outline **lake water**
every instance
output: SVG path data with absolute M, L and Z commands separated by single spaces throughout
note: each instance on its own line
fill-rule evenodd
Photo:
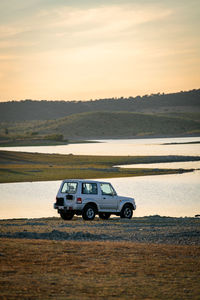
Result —
M 122 178 L 108 179 L 114 186 L 120 195 L 128 196 L 132 196 L 136 199 L 137 208 L 133 215 L 137 216 L 154 215 L 181 217 L 192 217 L 196 214 L 200 214 L 200 170 L 194 172 L 182 174 Z M 200 144 L 166 145 L 162 145 L 163 143 L 199 141 L 200 138 L 175 138 L 173 139 L 153 139 L 119 140 L 109 140 L 96 144 L 76 144 L 64 146 L 27 147 L 3 148 L 10 150 L 49 153 L 95 154 L 106 155 L 200 155 Z M 53 204 L 61 181 L 53 181 L 49 182 L 36 182 L 0 184 L 0 219 L 9 218 L 29 218 L 57 216 L 57 212 L 53 208 Z M 199 169 L 199 162 L 190 162 L 186 163 L 178 163 L 180 168 L 189 167 L 192 163 L 192 168 Z M 158 168 L 158 163 L 153 166 Z M 172 163 L 169 167 L 174 167 Z
M 71 154 L 69 153 L 80 155 L 196 155 L 200 156 L 200 144 L 186 144 L 164 145 L 162 144 L 169 143 L 180 143 L 193 142 L 200 141 L 200 137 L 188 137 L 184 138 L 164 138 L 142 139 L 106 140 L 98 141 L 101 143 L 89 143 L 73 144 L 57 146 L 40 146 L 18 147 L 4 147 L 0 148 L 0 149 L 5 150 L 20 151 L 33 152 L 48 153 Z
M 108 179 L 108 181 L 112 183 L 119 195 L 127 196 L 131 196 L 135 198 L 137 206 L 134 216 L 141 216 L 158 214 L 164 216 L 173 216 L 177 217 L 192 216 L 196 214 L 200 214 L 200 190 L 199 186 L 200 178 L 200 171 L 194 171 L 196 172 L 174 175 L 150 176 Z M 53 208 L 57 191 L 60 185 L 61 181 L 52 181 L 50 182 L 34 182 L 5 184 L 1 184 L 0 219 L 9 218 L 31 218 L 57 216 L 57 212 Z
M 171 168 L 180 169 L 200 169 L 200 161 L 191 161 L 187 162 L 179 162 L 161 163 L 157 163 L 139 164 L 122 165 L 118 165 L 117 167 L 128 168 L 152 168 L 169 169 L 173 169 Z

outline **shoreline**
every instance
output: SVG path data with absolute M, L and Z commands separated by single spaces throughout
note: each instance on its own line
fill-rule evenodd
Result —
M 194 216 L 183 216 L 185 217 L 179 216 L 173 216 L 153 215 L 149 215 L 139 216 L 137 217 L 133 216 L 130 220 L 148 219 L 151 220 L 190 220 L 188 219 L 195 220 L 199 220 L 200 223 L 200 214 L 198 214 Z M 61 220 L 59 216 L 41 217 L 43 216 L 39 217 L 24 217 L 4 218 L 0 218 L 0 224 L 3 220 L 3 222 L 18 221 L 34 221 L 38 222 L 43 221 L 54 221 L 58 219 Z M 81 217 L 82 216 L 74 216 L 73 218 L 73 222 L 76 220 L 81 220 L 84 222 Z M 112 218 L 112 217 L 108 219 L 110 220 L 114 220 L 118 221 L 121 220 L 120 217 L 116 217 Z M 99 219 L 99 221 L 106 222 L 108 221 L 106 220 Z M 98 220 L 98 215 L 97 215 L 94 220 L 96 221 Z M 62 221 L 67 223 L 68 222 L 72 220 L 66 221 Z M 129 219 L 125 221 L 129 223 Z M 1 223 L 0 225 L 1 227 Z
M 25 140 L 13 142 L 13 141 L 4 143 L 0 142 L 0 148 L 9 147 L 18 147 L 39 146 L 58 146 L 74 144 L 97 143 L 101 143 L 101 141 L 108 140 L 129 140 L 134 139 L 138 140 L 143 139 L 158 139 L 179 138 L 188 138 L 186 137 L 195 138 L 200 138 L 200 134 L 186 134 L 180 135 L 152 135 L 122 137 L 112 137 L 100 138 L 96 137 L 87 139 L 88 138 L 82 139 L 72 139 L 60 141 L 54 141 L 42 140 L 40 141 L 36 139 L 34 140 Z M 177 142 L 179 143 L 170 143 L 166 145 L 181 144 L 190 144 L 191 142 L 181 143 Z M 192 142 L 193 143 L 200 143 L 200 142 L 196 141 L 198 142 Z
M 200 156 L 117 156 L 101 156 L 79 155 L 67 154 L 69 155 L 53 154 L 46 154 L 25 152 L 7 151 L 0 150 L 0 183 L 23 182 L 43 181 L 60 180 L 72 178 L 76 179 L 80 178 L 85 179 L 128 177 L 153 175 L 172 174 L 178 174 L 195 171 L 192 169 L 179 169 L 137 168 L 115 167 L 118 165 L 139 164 L 148 163 L 175 162 L 200 161 Z
M 88 140 L 72 140 L 66 141 L 64 140 L 60 142 L 54 141 L 40 140 L 42 141 L 36 140 L 32 140 L 28 141 L 25 140 L 21 141 L 0 143 L 0 148 L 9 147 L 35 147 L 54 146 L 65 146 L 73 144 L 77 144 L 94 143 L 99 143 L 98 141 Z

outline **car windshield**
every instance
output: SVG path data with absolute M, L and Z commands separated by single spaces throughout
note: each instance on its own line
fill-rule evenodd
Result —
M 77 190 L 78 183 L 76 182 L 64 182 L 61 190 L 62 193 L 66 193 L 75 194 Z

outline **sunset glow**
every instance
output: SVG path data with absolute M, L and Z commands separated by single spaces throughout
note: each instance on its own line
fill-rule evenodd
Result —
M 103 0 L 86 1 L 42 0 L 2 0 L 0 6 L 0 101 L 29 99 L 66 100 L 85 100 L 109 97 L 132 96 L 163 92 L 171 92 L 200 88 L 200 40 L 199 36 L 200 20 L 199 16 L 200 8 L 200 2 L 196 0 L 187 1 L 171 0 L 162 1 L 158 0 L 107 1 Z

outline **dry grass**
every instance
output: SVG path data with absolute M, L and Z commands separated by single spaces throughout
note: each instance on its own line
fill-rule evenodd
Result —
M 200 289 L 199 281 L 200 271 L 200 246 L 186 246 L 143 244 L 124 242 L 87 242 L 11 239 L 2 239 L 0 241 L 0 299 L 199 299 Z
M 179 156 L 98 156 L 76 155 L 43 154 L 37 153 L 27 153 L 11 151 L 0 151 L 0 183 L 15 182 L 60 180 L 70 178 L 108 178 L 121 177 L 136 176 L 183 173 L 189 170 L 169 169 L 163 169 L 119 168 L 113 167 L 117 165 L 140 163 L 148 163 L 182 161 L 199 160 L 199 157 Z

